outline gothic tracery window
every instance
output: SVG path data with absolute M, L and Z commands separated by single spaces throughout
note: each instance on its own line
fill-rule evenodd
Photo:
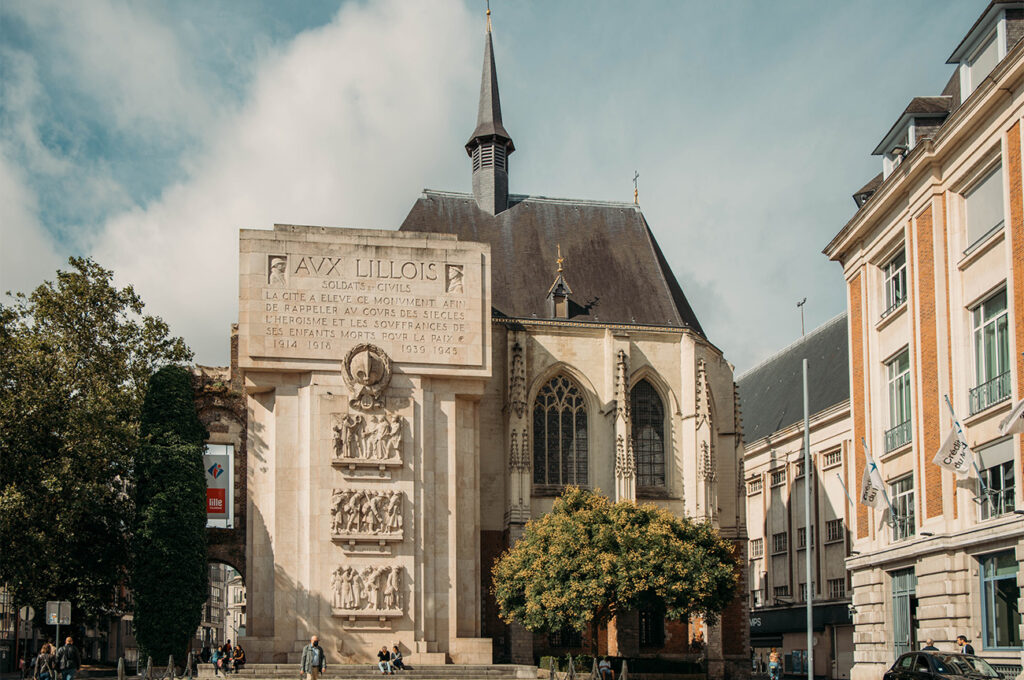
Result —
M 639 380 L 632 389 L 630 397 L 631 401 L 632 433 L 638 487 L 656 487 L 665 485 L 664 409 L 661 398 L 648 380 Z
M 577 385 L 562 374 L 552 379 L 539 390 L 535 401 L 533 415 L 533 455 L 534 484 L 559 486 L 570 484 L 584 486 L 588 485 L 588 447 L 587 416 L 584 395 Z

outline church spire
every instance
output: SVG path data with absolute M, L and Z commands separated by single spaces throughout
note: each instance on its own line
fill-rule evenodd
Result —
M 465 147 L 472 161 L 473 179 L 473 194 L 479 207 L 494 216 L 508 208 L 508 172 L 507 157 L 515 150 L 511 138 L 503 125 L 495 64 L 493 54 L 490 14 L 489 7 L 487 11 L 485 49 L 476 128 Z

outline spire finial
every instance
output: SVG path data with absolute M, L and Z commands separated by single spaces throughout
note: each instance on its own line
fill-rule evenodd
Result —
M 489 4 L 489 0 L 487 0 L 486 19 L 486 33 L 491 33 L 492 28 L 491 26 L 491 22 L 490 15 L 491 17 L 491 12 Z
M 558 269 L 556 270 L 560 273 L 563 272 L 563 265 L 564 259 L 561 254 L 560 249 L 560 244 L 557 244 L 557 257 L 556 261 Z
M 639 176 L 638 171 L 635 170 L 634 179 L 633 177 L 634 187 L 634 204 L 638 206 L 638 180 Z

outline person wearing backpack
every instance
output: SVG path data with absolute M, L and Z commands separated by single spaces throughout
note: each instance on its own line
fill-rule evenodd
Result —
M 53 646 L 49 643 L 44 643 L 35 661 L 33 676 L 35 680 L 57 680 L 56 669 L 56 659 L 53 653 Z
M 81 664 L 81 656 L 79 651 L 75 646 L 73 642 L 73 638 L 69 636 L 65 639 L 65 644 L 58 649 L 56 655 L 57 668 L 60 674 L 61 680 L 74 680 L 75 675 Z

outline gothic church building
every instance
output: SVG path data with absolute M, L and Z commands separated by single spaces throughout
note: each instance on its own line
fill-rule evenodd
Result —
M 732 367 L 702 328 L 637 204 L 543 198 L 509 193 L 509 160 L 516 147 L 502 120 L 491 32 L 488 20 L 477 125 L 465 147 L 472 169 L 472 194 L 424 190 L 397 232 L 282 226 L 270 231 L 242 230 L 239 329 L 233 345 L 232 379 L 244 393 L 244 423 L 212 428 L 211 442 L 236 446 L 236 528 L 211 530 L 211 553 L 232 561 L 245 574 L 249 605 L 245 644 L 251 662 L 293 662 L 312 632 L 326 640 L 329 660 L 367 663 L 382 644 L 399 644 L 412 663 L 535 663 L 541 655 L 592 651 L 627 657 L 687 658 L 703 644 L 713 679 L 749 674 L 748 619 L 745 576 L 719 625 L 666 621 L 657 610 L 623 613 L 607 629 L 539 635 L 500 621 L 490 593 L 490 566 L 522 533 L 526 522 L 549 511 L 559 492 L 569 483 L 601 491 L 612 498 L 651 502 L 682 516 L 709 520 L 735 545 L 740 566 L 746 562 L 741 427 Z M 389 256 L 392 275 L 410 277 L 405 291 L 435 290 L 446 308 L 430 313 L 431 296 L 400 301 L 387 313 L 399 318 L 461 319 L 460 312 L 482 304 L 481 327 L 453 325 L 459 337 L 431 336 L 415 347 L 416 320 L 406 341 L 372 330 L 385 312 L 370 310 L 363 336 L 345 310 L 322 305 L 326 288 L 364 290 L 373 276 L 384 277 Z M 354 268 L 351 282 L 326 278 L 318 263 Z M 416 352 L 436 352 L 451 342 L 448 360 L 417 360 Z M 215 425 L 233 416 L 213 409 L 204 418 Z

